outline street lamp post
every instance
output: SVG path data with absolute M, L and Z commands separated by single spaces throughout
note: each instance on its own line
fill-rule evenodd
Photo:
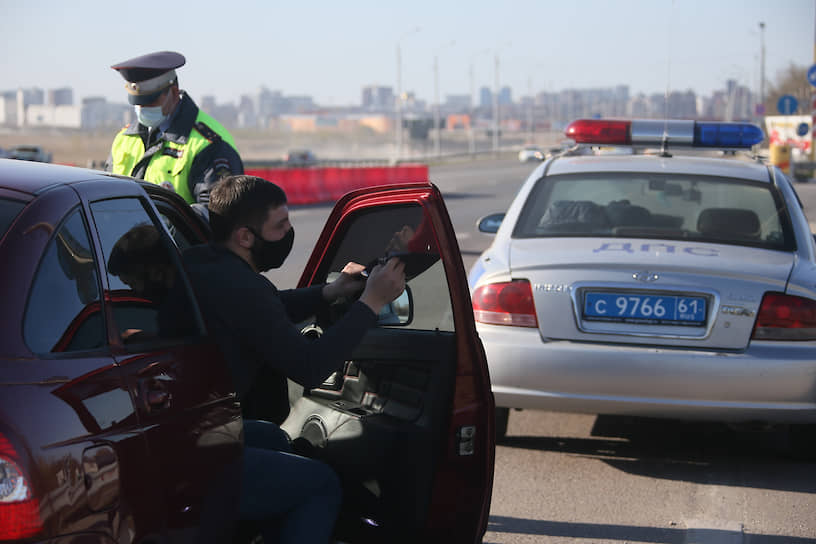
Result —
M 492 99 L 493 107 L 492 139 L 492 146 L 494 153 L 498 152 L 499 144 L 499 138 L 498 134 L 499 126 L 499 102 L 498 98 L 499 90 L 499 57 L 497 52 L 494 58 L 494 90 Z
M 473 155 L 475 152 L 475 139 L 473 126 L 475 119 L 475 112 L 476 94 L 475 89 L 474 66 L 473 62 L 475 57 L 484 54 L 489 53 L 491 49 L 485 49 L 472 55 L 470 61 L 469 73 L 470 85 L 470 93 L 471 97 L 470 104 L 470 115 L 468 135 L 469 137 L 469 152 Z
M 493 149 L 494 153 L 499 151 L 499 127 L 500 123 L 498 94 L 499 94 L 499 48 L 497 47 L 495 51 L 494 83 L 495 87 L 493 95 L 493 128 L 492 133 Z M 503 45 L 507 46 L 510 45 L 510 41 Z
M 438 60 L 438 52 L 442 49 L 453 46 L 456 42 L 451 40 L 451 42 L 438 48 L 437 49 L 434 54 L 434 155 L 439 157 L 441 153 L 440 136 L 440 110 L 439 87 L 438 81 L 439 77 Z
M 533 94 L 532 79 L 531 77 L 528 77 L 528 93 L 529 97 L 528 116 L 527 122 L 528 126 L 528 140 L 530 144 L 534 143 L 534 119 L 533 112 L 535 101 Z
M 814 145 L 816 145 L 816 135 L 814 135 L 814 128 L 816 128 L 816 86 L 811 88 L 811 147 L 810 154 L 811 160 L 816 159 L 816 149 L 814 149 Z M 814 34 L 814 64 L 816 64 L 816 34 Z
M 403 131 L 402 122 L 403 118 L 402 103 L 402 73 L 401 46 L 400 41 L 420 31 L 420 27 L 416 27 L 405 33 L 397 40 L 396 49 L 397 73 L 397 84 L 395 101 L 396 119 L 396 125 L 395 129 L 396 135 L 396 158 L 399 159 L 402 153 L 403 137 Z
M 765 35 L 765 23 L 760 21 L 759 25 L 761 37 L 760 66 L 760 102 L 764 107 L 765 99 Z

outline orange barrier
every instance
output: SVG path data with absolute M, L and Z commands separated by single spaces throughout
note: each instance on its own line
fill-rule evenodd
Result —
M 428 182 L 428 166 L 423 164 L 407 164 L 391 167 L 323 167 L 301 168 L 247 168 L 245 174 L 260 177 L 277 184 L 285 190 L 289 204 L 308 204 L 335 201 L 348 192 L 356 189 L 375 186 L 409 182 Z

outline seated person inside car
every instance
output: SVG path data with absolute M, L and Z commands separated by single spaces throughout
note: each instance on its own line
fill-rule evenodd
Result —
M 118 298 L 118 314 L 128 311 L 128 319 L 121 322 L 129 327 L 122 332 L 123 340 L 128 343 L 160 334 L 159 327 L 159 308 L 165 303 L 167 296 L 175 282 L 175 268 L 167 248 L 164 244 L 156 227 L 151 224 L 141 224 L 132 228 L 119 238 L 112 248 L 108 263 L 108 271 L 113 276 L 117 276 L 123 285 L 130 288 L 113 294 Z M 138 325 L 139 316 L 143 317 Z

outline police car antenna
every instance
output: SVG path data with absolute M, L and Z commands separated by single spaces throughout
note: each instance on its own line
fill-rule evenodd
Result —
M 661 141 L 661 145 L 660 156 L 665 157 L 671 157 L 668 151 L 669 135 L 668 127 L 669 117 L 669 103 L 671 83 L 671 60 L 672 30 L 672 15 L 674 4 L 674 0 L 672 0 L 669 11 L 667 35 L 667 72 L 666 76 L 667 80 L 664 101 L 664 126 L 663 135 Z

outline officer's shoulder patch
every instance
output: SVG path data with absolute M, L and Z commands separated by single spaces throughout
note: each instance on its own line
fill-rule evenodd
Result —
M 229 161 L 225 158 L 216 158 L 213 162 L 213 171 L 216 178 L 218 178 L 229 175 L 233 173 Z
M 197 131 L 206 139 L 211 142 L 219 141 L 221 138 L 218 134 L 207 125 L 203 122 L 197 121 L 194 126 Z

